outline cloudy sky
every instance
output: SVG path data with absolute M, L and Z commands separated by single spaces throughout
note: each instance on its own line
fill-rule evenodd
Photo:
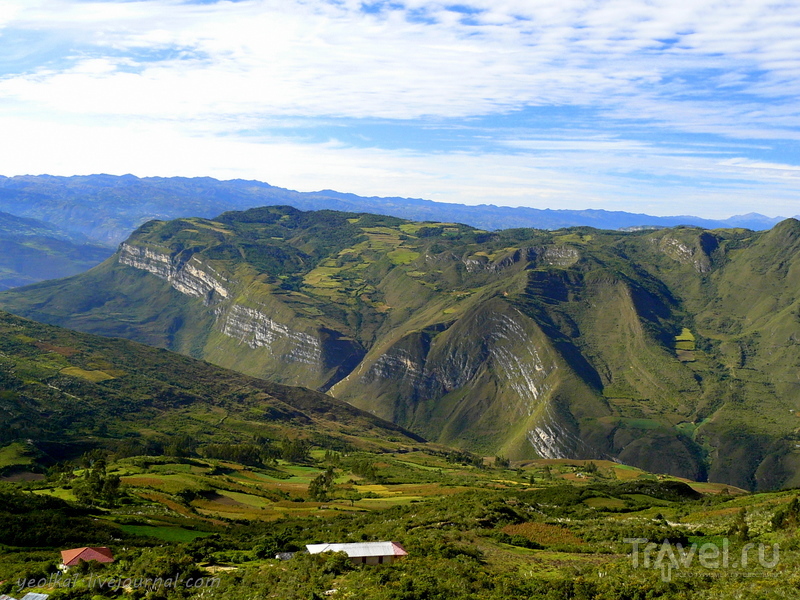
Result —
M 800 214 L 800 2 L 753 0 L 465 0 L 461 2 L 324 0 L 107 0 L 1 0 L 0 5 L 0 174 L 122 174 L 256 179 L 302 191 L 333 189 L 367 195 L 420 197 L 440 201 L 559 208 L 589 208 L 722 217 L 754 211 L 772 216 Z

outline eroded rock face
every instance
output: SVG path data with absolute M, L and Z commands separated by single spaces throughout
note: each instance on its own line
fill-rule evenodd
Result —
M 310 375 L 297 381 L 286 379 L 290 383 L 315 387 L 326 390 L 347 374 L 364 354 L 362 346 L 339 332 L 297 319 L 294 327 L 276 316 L 269 313 L 267 309 L 257 309 L 231 301 L 235 294 L 237 283 L 201 261 L 195 256 L 183 257 L 170 255 L 147 247 L 124 243 L 120 247 L 118 258 L 120 264 L 146 271 L 168 282 L 177 291 L 188 296 L 202 299 L 213 311 L 217 328 L 224 335 L 259 352 L 268 352 L 276 363 L 297 363 L 309 366 Z
M 210 302 L 215 294 L 224 299 L 229 297 L 229 291 L 227 287 L 229 281 L 208 265 L 203 265 L 197 258 L 193 256 L 184 262 L 164 253 L 158 252 L 149 248 L 123 243 L 120 247 L 118 258 L 119 263 L 149 272 L 167 281 L 178 291 L 190 296 L 204 298 Z
M 580 254 L 574 247 L 554 245 L 550 246 L 528 247 L 520 248 L 501 258 L 491 261 L 488 257 L 480 255 L 470 256 L 462 260 L 468 273 L 487 271 L 494 273 L 499 273 L 519 263 L 531 263 L 535 266 L 554 266 L 564 268 L 574 265 L 580 258 Z
M 572 431 L 560 423 L 549 404 L 545 409 L 545 413 L 538 424 L 527 432 L 527 440 L 533 447 L 538 455 L 544 458 L 552 459 L 567 458 L 578 455 L 590 456 L 599 454 L 590 448 Z
M 670 235 L 665 235 L 658 243 L 660 250 L 669 257 L 681 263 L 692 265 L 697 272 L 703 274 L 709 273 L 713 266 L 710 254 L 718 247 L 718 240 L 712 235 L 707 232 L 703 232 L 689 242 Z
M 475 317 L 480 323 L 462 324 L 461 328 L 479 327 L 487 333 L 481 338 L 469 338 L 453 335 L 446 341 L 438 342 L 431 352 L 431 340 L 414 333 L 399 341 L 378 357 L 359 379 L 360 384 L 369 385 L 380 379 L 399 381 L 416 388 L 416 397 L 430 397 L 447 394 L 468 384 L 488 362 L 501 381 L 512 389 L 519 400 L 517 408 L 520 415 L 532 415 L 540 398 L 548 391 L 547 377 L 557 366 L 550 360 L 543 360 L 520 321 L 505 313 L 488 313 Z
M 311 365 L 317 365 L 321 363 L 322 350 L 320 340 L 309 334 L 293 330 L 287 326 L 277 322 L 258 310 L 234 304 L 222 317 L 221 332 L 253 348 L 265 348 L 269 351 L 278 354 L 273 350 L 279 345 L 290 350 L 280 355 L 279 359 L 294 362 L 299 362 Z
M 406 426 L 413 426 L 434 440 L 439 433 L 437 424 L 441 418 L 458 424 L 458 428 L 448 432 L 449 436 L 470 438 L 490 430 L 517 431 L 519 448 L 526 446 L 530 449 L 521 453 L 549 458 L 563 458 L 580 454 L 596 458 L 602 454 L 583 443 L 575 427 L 563 423 L 553 405 L 561 365 L 534 322 L 520 311 L 498 298 L 460 319 L 444 330 L 413 332 L 402 337 L 379 354 L 368 355 L 355 371 L 332 390 L 335 395 L 351 401 L 363 409 L 372 409 L 363 397 L 398 397 L 393 413 L 376 413 Z

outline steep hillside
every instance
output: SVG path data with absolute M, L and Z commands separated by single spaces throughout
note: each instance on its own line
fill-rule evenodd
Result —
M 47 223 L 33 219 L 17 217 L 7 213 L 0 212 L 0 290 L 26 285 L 47 279 L 62 278 L 85 271 L 98 264 L 110 256 L 112 250 L 108 248 L 89 244 L 79 236 L 71 235 Z
M 146 223 L 109 260 L 84 275 L 0 295 L 0 306 L 32 318 L 95 333 L 121 336 L 172 349 L 259 377 L 319 389 L 434 440 L 480 452 L 520 458 L 612 458 L 653 471 L 724 482 L 753 489 L 800 483 L 800 458 L 795 449 L 795 431 L 800 425 L 800 381 L 796 343 L 800 334 L 797 242 L 800 223 L 789 219 L 770 231 L 677 229 L 623 233 L 580 228 L 555 231 L 515 229 L 490 233 L 451 223 L 414 223 L 391 217 L 327 211 L 304 213 L 288 207 L 269 207 L 204 219 Z
M 420 438 L 343 402 L 317 392 L 270 383 L 172 353 L 128 341 L 88 335 L 30 321 L 0 311 L 0 446 L 4 457 L 0 469 L 37 462 L 46 464 L 77 456 L 98 446 L 126 454 L 159 453 L 170 447 L 194 449 L 205 444 L 256 443 L 258 439 L 277 441 L 290 438 L 357 440 L 359 446 L 384 443 L 389 439 L 414 443 Z M 8 460 L 16 452 L 16 460 Z

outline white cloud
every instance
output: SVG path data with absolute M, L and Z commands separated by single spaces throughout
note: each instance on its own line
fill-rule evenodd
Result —
M 47 2 L 19 11 L 15 26 L 71 33 L 87 53 L 173 49 L 194 52 L 202 58 L 139 62 L 139 73 L 86 73 L 81 61 L 64 73 L 25 76 L 20 86 L 6 81 L 0 93 L 15 93 L 20 100 L 38 102 L 54 110 L 166 116 L 264 113 L 326 116 L 410 118 L 432 115 L 454 117 L 482 114 L 540 104 L 593 104 L 625 108 L 638 105 L 663 78 L 699 64 L 727 70 L 729 78 L 739 70 L 772 67 L 762 82 L 762 94 L 773 95 L 772 80 L 796 75 L 800 45 L 794 23 L 766 4 L 700 2 L 681 10 L 672 3 L 602 2 L 588 6 L 583 3 L 471 2 L 488 12 L 470 16 L 478 25 L 462 25 L 461 15 L 429 2 L 407 3 L 407 9 L 371 15 L 358 10 L 359 3 L 264 1 L 192 5 L 153 0 L 145 2 Z M 427 8 L 436 24 L 409 23 L 409 9 Z M 684 49 L 658 52 L 662 39 L 681 38 Z M 694 84 L 678 86 L 678 91 L 691 89 Z M 120 68 L 131 62 L 118 60 Z
M 64 173 L 99 171 L 265 178 L 277 184 L 304 189 L 330 187 L 370 194 L 423 196 L 450 201 L 516 203 L 547 201 L 597 207 L 641 197 L 671 204 L 654 212 L 675 212 L 686 197 L 688 212 L 699 197 L 714 198 L 723 189 L 745 202 L 749 194 L 767 192 L 775 197 L 776 210 L 795 195 L 786 182 L 793 169 L 762 166 L 771 162 L 726 153 L 722 160 L 713 155 L 720 149 L 672 148 L 631 140 L 624 125 L 675 134 L 706 133 L 742 140 L 798 140 L 800 109 L 800 13 L 796 6 L 757 0 L 698 0 L 689 4 L 662 0 L 541 1 L 521 0 L 464 0 L 478 12 L 467 15 L 448 9 L 446 2 L 407 0 L 403 8 L 365 14 L 359 0 L 255 0 L 196 4 L 172 0 L 83 2 L 63 0 L 6 0 L 0 7 L 0 38 L 23 34 L 40 39 L 29 48 L 39 67 L 9 68 L 0 79 L 0 112 L 7 144 L 0 163 L 7 173 L 42 170 Z M 340 118 L 404 120 L 471 117 L 511 112 L 529 106 L 589 107 L 609 121 L 597 130 L 620 128 L 616 137 L 581 128 L 571 136 L 506 139 L 506 132 L 492 133 L 510 152 L 425 152 L 353 148 L 343 144 L 305 144 L 251 134 L 303 119 L 317 122 Z M 680 180 L 701 178 L 709 187 L 701 192 Z M 666 186 L 646 183 L 647 176 L 676 180 Z M 50 55 L 53 38 L 69 50 Z M 412 18 L 421 11 L 430 22 Z
M 105 123 L 92 127 L 30 121 L 18 118 L 0 118 L 0 129 L 17 143 L 0 146 L 0 162 L 7 173 L 47 173 L 64 175 L 98 173 L 149 175 L 211 176 L 223 179 L 236 178 L 257 179 L 304 192 L 330 188 L 367 195 L 423 197 L 440 201 L 473 204 L 487 203 L 557 208 L 603 208 L 611 210 L 634 210 L 658 214 L 695 214 L 714 218 L 752 211 L 754 198 L 763 198 L 768 189 L 772 204 L 760 212 L 796 214 L 796 171 L 792 179 L 776 176 L 784 168 L 791 172 L 791 166 L 752 164 L 744 158 L 720 159 L 715 156 L 673 154 L 645 144 L 610 140 L 589 140 L 586 146 L 575 140 L 541 140 L 536 142 L 544 151 L 533 155 L 521 154 L 450 152 L 432 156 L 419 152 L 352 147 L 334 141 L 323 144 L 304 144 L 281 138 L 225 138 L 215 135 L 191 135 L 179 128 L 143 121 L 134 129 Z M 699 178 L 706 182 L 702 190 L 693 183 Z

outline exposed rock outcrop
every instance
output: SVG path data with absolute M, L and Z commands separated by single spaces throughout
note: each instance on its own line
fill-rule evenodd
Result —
M 178 291 L 189 296 L 204 298 L 208 304 L 215 299 L 215 295 L 222 299 L 229 298 L 229 291 L 225 284 L 230 285 L 229 281 L 209 266 L 203 264 L 195 256 L 191 256 L 186 260 L 153 250 L 147 247 L 124 243 L 119 246 L 118 263 L 147 271 L 167 281 Z
M 276 378 L 284 382 L 315 387 L 325 391 L 350 372 L 364 354 L 362 346 L 339 332 L 296 318 L 292 326 L 263 309 L 259 310 L 233 301 L 237 282 L 219 272 L 193 255 L 179 254 L 174 256 L 145 246 L 123 243 L 120 247 L 117 260 L 121 264 L 148 272 L 168 282 L 177 291 L 188 296 L 202 299 L 207 306 L 212 305 L 217 328 L 222 334 L 257 351 L 266 352 L 273 356 L 276 363 L 298 363 L 309 366 L 316 376 Z M 247 368 L 231 364 L 246 372 Z

